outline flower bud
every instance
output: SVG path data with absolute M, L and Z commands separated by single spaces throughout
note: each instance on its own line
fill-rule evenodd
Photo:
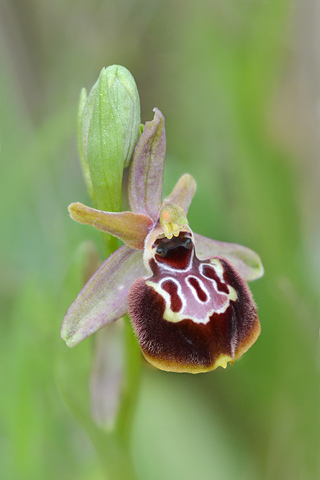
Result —
M 121 211 L 121 189 L 123 170 L 130 162 L 133 151 L 140 135 L 140 103 L 139 96 L 135 82 L 129 71 L 121 66 L 114 65 L 107 68 L 103 68 L 97 81 L 87 97 L 85 89 L 81 92 L 78 117 L 78 137 L 79 153 L 88 189 L 96 208 L 109 211 Z

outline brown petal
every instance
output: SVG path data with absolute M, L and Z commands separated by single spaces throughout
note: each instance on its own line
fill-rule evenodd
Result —
M 164 203 L 171 202 L 181 207 L 185 212 L 187 214 L 190 204 L 194 195 L 196 191 L 196 183 L 193 177 L 189 174 L 184 174 L 178 181 L 174 188 L 170 194 L 170 195 L 165 198 Z
M 153 226 L 153 222 L 151 218 L 146 215 L 129 212 L 110 213 L 94 209 L 77 202 L 78 203 L 72 203 L 69 207 L 69 212 L 72 219 L 80 223 L 93 226 L 97 229 L 103 232 L 107 232 L 120 239 L 127 244 L 127 245 L 136 249 L 144 249 L 144 242 L 146 237 Z

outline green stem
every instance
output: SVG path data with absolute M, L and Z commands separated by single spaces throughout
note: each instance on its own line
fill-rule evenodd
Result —
M 115 430 L 117 437 L 125 446 L 129 447 L 131 429 L 140 385 L 141 367 L 141 352 L 130 322 L 127 315 L 124 319 L 124 344 L 125 348 L 124 371 L 124 382 L 120 405 L 118 412 Z
M 124 449 L 112 434 L 108 434 L 99 440 L 95 434 L 93 439 L 92 439 L 101 462 L 107 480 L 138 480 L 137 476 L 135 475 L 131 457 L 127 449 Z
M 59 385 L 64 398 L 69 408 L 82 426 L 90 438 L 95 448 L 105 474 L 105 478 L 108 480 L 138 480 L 134 472 L 134 468 L 131 457 L 127 448 L 124 448 L 116 438 L 114 433 L 109 433 L 102 430 L 96 425 L 93 423 L 92 419 L 82 407 L 77 400 L 77 396 L 72 394 L 65 386 L 63 383 L 59 382 Z
M 105 248 L 105 250 L 106 258 L 107 258 L 118 249 L 119 246 L 118 239 L 107 233 L 102 233 L 102 237 Z
M 124 317 L 124 373 L 123 384 L 118 412 L 114 429 L 112 432 L 103 434 L 107 442 L 101 440 L 94 435 L 93 438 L 97 452 L 99 454 L 106 475 L 109 480 L 136 480 L 130 449 L 130 437 L 140 383 L 141 365 L 141 355 L 139 346 L 135 336 L 128 316 Z M 118 247 L 118 240 L 108 234 L 103 234 L 103 239 L 107 256 L 111 255 Z

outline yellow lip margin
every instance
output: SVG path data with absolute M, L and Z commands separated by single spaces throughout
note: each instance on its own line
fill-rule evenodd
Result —
M 151 357 L 142 350 L 145 358 L 151 365 L 161 370 L 169 372 L 184 373 L 190 373 L 195 374 L 208 372 L 214 370 L 219 367 L 226 368 L 229 362 L 233 365 L 233 358 L 227 355 L 220 355 L 213 365 L 208 366 L 179 364 L 179 363 L 165 359 L 161 359 L 153 357 Z

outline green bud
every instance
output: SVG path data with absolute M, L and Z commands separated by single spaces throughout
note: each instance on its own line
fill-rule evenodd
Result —
M 82 122 L 84 109 L 86 105 L 87 99 L 87 92 L 85 88 L 83 88 L 80 94 L 78 110 L 78 128 L 77 132 L 78 140 L 78 150 L 84 176 L 89 194 L 94 202 L 95 204 L 94 196 L 89 167 L 89 165 L 83 151 L 82 132 Z
M 134 149 L 140 135 L 140 103 L 139 96 L 135 82 L 130 72 L 122 66 L 113 65 L 107 68 L 103 68 L 97 81 L 87 97 L 85 89 L 81 92 L 78 117 L 78 139 L 79 153 L 86 182 L 88 189 L 96 208 L 106 211 L 121 211 L 121 186 L 124 167 L 129 165 Z

